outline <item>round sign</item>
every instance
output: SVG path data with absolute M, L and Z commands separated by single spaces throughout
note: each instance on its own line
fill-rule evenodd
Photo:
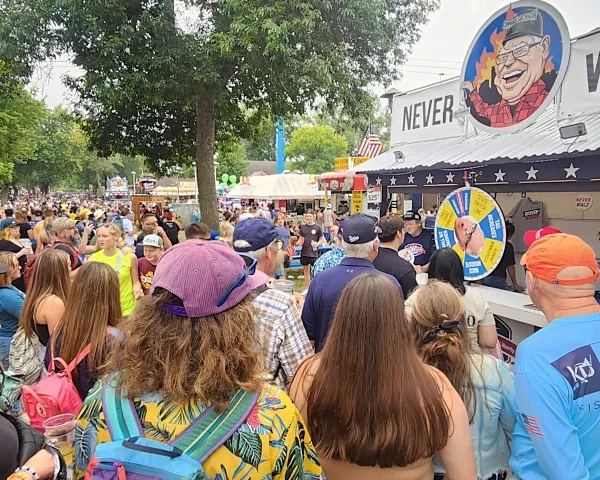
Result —
M 554 7 L 540 0 L 518 0 L 496 12 L 480 29 L 473 40 L 464 61 L 461 76 L 459 114 L 466 114 L 469 120 L 479 129 L 493 134 L 514 132 L 529 126 L 549 105 L 560 88 L 568 67 L 571 45 L 569 32 L 564 18 Z
M 504 217 L 500 208 L 492 197 L 482 189 L 471 187 L 462 187 L 449 194 L 440 206 L 435 225 L 435 239 L 437 248 L 452 248 L 460 257 L 464 266 L 464 275 L 466 280 L 473 281 L 483 278 L 490 274 L 500 262 L 505 248 L 506 232 Z
M 581 195 L 576 198 L 576 209 L 580 211 L 584 211 L 588 210 L 592 207 L 593 201 L 593 197 L 590 195 Z
M 409 262 L 409 263 L 414 264 L 415 257 L 411 250 L 406 249 L 401 249 L 398 253 L 399 257 Z

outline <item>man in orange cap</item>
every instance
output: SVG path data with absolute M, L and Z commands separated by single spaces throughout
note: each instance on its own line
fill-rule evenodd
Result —
M 562 233 L 556 233 L 537 238 L 520 261 L 525 268 L 528 291 L 533 301 L 543 312 L 549 325 L 521 343 L 518 348 L 515 366 L 515 401 L 517 412 L 517 420 L 514 431 L 510 467 L 519 478 L 530 480 L 545 479 L 600 479 L 600 305 L 596 302 L 594 285 L 600 274 L 593 249 L 578 237 Z

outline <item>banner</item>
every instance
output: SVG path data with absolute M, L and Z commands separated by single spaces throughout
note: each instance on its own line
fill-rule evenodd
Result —
M 463 132 L 462 124 L 455 118 L 454 111 L 459 108 L 458 98 L 460 81 L 456 80 L 444 82 L 403 94 L 396 95 L 393 100 L 391 138 L 391 146 L 407 143 L 462 136 Z
M 128 194 L 128 183 L 127 179 L 117 176 L 108 180 L 108 192 L 111 194 Z
M 600 35 L 598 33 L 575 41 L 571 45 L 571 58 L 569 68 L 563 84 L 560 108 L 561 116 L 580 112 L 586 110 L 600 109 Z

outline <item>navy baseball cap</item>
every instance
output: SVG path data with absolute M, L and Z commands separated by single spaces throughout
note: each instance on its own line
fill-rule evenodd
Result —
M 266 247 L 277 239 L 278 233 L 276 225 L 264 218 L 251 218 L 240 221 L 235 227 L 233 235 L 233 244 L 235 252 L 250 252 L 259 250 Z
M 362 244 L 367 243 L 377 238 L 378 234 L 382 232 L 380 228 L 376 224 L 377 220 L 373 217 L 365 214 L 355 214 L 342 222 L 340 228 L 344 242 L 348 244 Z
M 413 220 L 420 221 L 422 220 L 421 215 L 417 212 L 411 211 L 407 211 L 402 217 L 404 221 L 409 221 Z

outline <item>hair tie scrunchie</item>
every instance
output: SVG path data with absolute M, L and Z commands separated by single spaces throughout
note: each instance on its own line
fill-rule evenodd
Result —
M 437 338 L 438 334 L 442 331 L 448 333 L 453 332 L 459 325 L 459 321 L 453 320 L 455 321 L 444 321 L 438 326 L 428 331 L 426 335 L 421 344 L 424 345 L 432 341 Z

